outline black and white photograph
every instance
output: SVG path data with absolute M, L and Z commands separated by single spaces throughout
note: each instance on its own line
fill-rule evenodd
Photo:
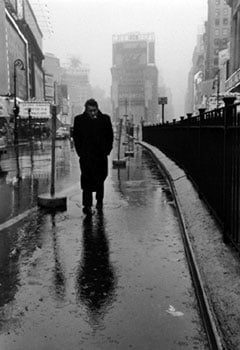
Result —
M 0 350 L 240 350 L 240 53 L 240 0 L 0 0 Z

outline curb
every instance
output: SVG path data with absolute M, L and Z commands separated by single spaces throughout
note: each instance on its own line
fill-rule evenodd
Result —
M 33 207 L 14 217 L 8 220 L 1 224 L 0 225 L 0 232 L 3 230 L 8 228 L 14 225 L 23 220 L 28 216 L 33 213 L 38 211 L 40 209 L 37 205 Z M 79 188 L 79 182 L 78 182 L 61 191 L 57 192 L 57 195 L 60 196 L 65 196 L 69 193 L 70 193 L 77 188 Z M 44 194 L 43 195 L 44 197 Z

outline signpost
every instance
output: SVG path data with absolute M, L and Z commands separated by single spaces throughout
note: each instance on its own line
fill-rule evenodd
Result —
M 162 105 L 162 124 L 164 124 L 164 105 L 168 103 L 168 101 L 167 97 L 158 97 L 158 104 L 161 105 Z

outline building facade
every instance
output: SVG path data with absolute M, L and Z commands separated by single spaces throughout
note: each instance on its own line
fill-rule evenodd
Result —
M 8 96 L 9 106 L 13 107 L 12 103 L 16 93 L 17 100 L 28 100 L 33 98 L 43 100 L 44 98 L 44 87 L 43 83 L 44 79 L 43 75 L 42 62 L 44 57 L 42 51 L 42 34 L 35 16 L 28 0 L 5 0 L 0 2 L 0 40 L 1 54 L 0 96 Z M 21 60 L 24 66 L 22 67 L 16 65 L 16 60 Z M 14 74 L 16 78 L 14 81 Z
M 206 21 L 204 27 L 199 28 L 199 32 L 197 35 L 196 45 L 193 52 L 192 59 L 192 66 L 189 72 L 188 76 L 187 91 L 185 99 L 185 113 L 194 113 L 192 114 L 198 113 L 198 108 L 202 107 L 203 99 L 203 93 L 204 77 L 205 67 L 206 45 L 206 29 L 207 25 Z
M 222 50 L 227 48 L 228 43 L 230 39 L 231 17 L 231 12 L 226 0 L 208 0 L 208 18 L 206 28 L 206 48 L 205 65 L 204 80 L 213 79 L 216 75 L 218 71 L 219 65 L 219 52 Z
M 235 93 L 240 94 L 240 0 L 226 0 L 231 9 L 231 28 L 230 49 L 229 72 L 229 76 L 225 83 L 225 92 Z
M 42 50 L 42 43 L 43 35 L 40 28 L 36 17 L 30 4 L 29 0 L 17 0 L 17 24 L 19 28 L 25 37 L 27 41 L 28 45 L 28 61 L 26 65 L 27 69 L 28 79 L 28 98 L 38 100 L 44 100 L 44 74 L 42 66 L 44 57 Z
M 220 107 L 223 103 L 222 98 L 225 92 L 225 80 L 228 76 L 229 72 L 229 44 L 231 28 L 231 10 L 226 1 L 227 0 L 208 0 L 208 19 L 205 23 L 203 33 L 198 35 L 196 46 L 194 50 L 192 61 L 192 67 L 189 73 L 188 82 L 188 88 L 185 103 L 185 112 L 189 113 L 197 114 L 200 107 L 204 107 L 208 109 L 212 109 Z
M 128 33 L 121 35 L 114 35 L 112 48 L 113 52 L 112 57 L 112 66 L 111 70 L 112 78 L 111 97 L 113 109 L 113 120 L 116 124 L 120 118 L 125 116 L 136 125 L 143 120 L 146 122 L 156 122 L 158 111 L 158 71 L 155 65 L 155 39 L 152 33 L 143 34 L 139 33 Z

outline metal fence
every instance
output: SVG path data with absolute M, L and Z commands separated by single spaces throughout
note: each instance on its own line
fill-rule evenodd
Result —
M 240 182 L 239 178 L 240 172 L 240 115 L 238 112 L 239 104 L 234 104 L 234 97 L 227 97 L 224 99 L 225 107 L 207 112 L 203 109 L 199 109 L 199 115 L 193 117 L 188 113 L 187 118 L 181 117 L 180 121 L 172 120 L 174 122 L 156 125 L 143 126 L 143 141 L 147 142 L 155 146 L 172 158 L 185 170 L 187 174 L 197 186 L 199 192 L 207 202 L 210 207 L 222 225 L 225 243 L 231 241 L 240 252 L 240 217 L 239 213 L 240 187 Z

